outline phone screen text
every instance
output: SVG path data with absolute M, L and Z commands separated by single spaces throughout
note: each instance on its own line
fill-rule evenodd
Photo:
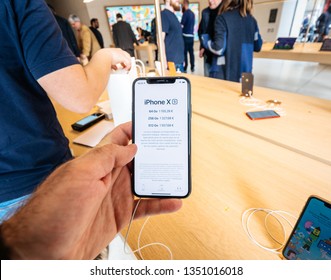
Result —
M 135 85 L 134 108 L 134 141 L 139 148 L 134 160 L 134 179 L 135 193 L 140 196 L 179 197 L 185 197 L 189 191 L 189 95 L 188 82 L 184 79 L 176 79 L 174 83 L 150 84 L 143 80 L 137 81 Z

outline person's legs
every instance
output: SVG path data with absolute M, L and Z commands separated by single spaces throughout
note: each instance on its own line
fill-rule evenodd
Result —
M 184 60 L 185 58 L 184 63 L 184 72 L 186 72 L 188 67 L 188 59 L 187 55 L 189 51 L 189 45 L 188 38 L 184 36 L 183 35 L 184 43 Z
M 196 71 L 195 70 L 195 66 L 194 49 L 194 37 L 190 37 L 187 45 L 188 50 L 190 58 L 191 73 L 192 72 Z

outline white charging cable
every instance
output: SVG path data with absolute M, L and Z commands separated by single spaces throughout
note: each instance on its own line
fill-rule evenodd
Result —
M 261 100 L 256 98 L 249 94 L 249 96 L 244 96 L 239 99 L 239 103 L 242 105 L 256 108 L 263 107 L 265 106 L 265 102 L 264 102 Z
M 138 63 L 138 64 L 136 64 L 136 66 L 140 71 L 140 76 L 142 77 L 146 76 L 146 71 L 144 63 L 140 60 L 139 59 L 135 59 L 135 62 Z M 137 65 L 139 64 L 140 64 L 141 65 Z
M 137 251 L 139 255 L 142 260 L 144 260 L 144 258 L 141 251 L 146 248 L 152 246 L 159 246 L 163 247 L 168 251 L 170 256 L 170 260 L 173 260 L 173 256 L 172 252 L 170 248 L 164 244 L 159 242 L 155 242 L 147 244 L 141 247 L 140 243 L 141 241 L 142 232 L 143 232 L 145 226 L 149 220 L 150 217 L 148 217 L 144 222 L 139 233 L 137 243 L 137 249 L 131 252 L 136 253 Z M 133 221 L 137 210 L 140 203 L 142 199 L 140 198 L 137 203 L 135 207 L 129 223 L 128 229 L 125 236 L 124 247 L 124 251 L 126 254 L 130 254 L 131 253 L 126 250 L 127 248 L 127 241 L 131 227 Z
M 286 215 L 294 219 L 298 219 L 293 215 L 285 211 L 279 210 L 272 210 L 264 208 L 250 208 L 245 211 L 242 215 L 242 225 L 246 234 L 247 234 L 250 240 L 259 247 L 263 249 L 273 253 L 280 254 L 280 251 L 285 245 L 287 237 L 287 232 L 283 222 L 279 217 L 281 217 L 292 229 L 294 226 L 290 220 L 284 215 Z M 270 247 L 266 247 L 256 240 L 251 231 L 250 225 L 251 219 L 257 212 L 263 212 L 267 214 L 264 220 L 264 224 L 267 232 L 270 237 L 281 246 L 274 248 Z M 273 216 L 281 226 L 284 240 L 280 242 L 276 239 L 267 226 L 267 222 L 270 216 Z

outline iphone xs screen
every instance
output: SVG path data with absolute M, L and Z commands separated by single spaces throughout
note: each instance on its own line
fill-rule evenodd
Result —
M 134 160 L 133 179 L 134 193 L 140 197 L 174 197 L 183 198 L 189 195 L 191 188 L 190 153 L 191 148 L 190 131 L 191 108 L 190 93 L 190 83 L 186 78 L 178 77 L 142 78 L 136 80 L 133 85 L 133 142 L 138 145 L 138 150 Z

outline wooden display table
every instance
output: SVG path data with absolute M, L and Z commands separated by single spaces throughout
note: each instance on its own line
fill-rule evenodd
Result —
M 263 44 L 261 52 L 254 52 L 254 58 L 282 59 L 287 60 L 305 61 L 312 62 L 316 62 L 324 64 L 331 64 L 331 51 L 319 51 L 321 47 L 322 43 L 295 43 L 294 49 L 290 50 L 273 50 L 274 43 L 267 42 Z
M 247 118 L 244 113 L 247 108 L 239 103 L 240 84 L 196 76 L 186 75 L 191 80 L 193 113 L 192 124 L 192 195 L 185 199 L 181 210 L 173 214 L 152 217 L 144 230 L 141 241 L 142 245 L 153 242 L 162 242 L 171 248 L 175 259 L 279 259 L 279 256 L 260 248 L 250 241 L 242 228 L 241 217 L 245 210 L 252 207 L 260 207 L 288 211 L 298 216 L 305 202 L 310 195 L 314 194 L 331 200 L 330 188 L 331 176 L 331 101 L 263 88 L 255 88 L 254 96 L 263 100 L 279 98 L 287 112 L 286 116 L 276 119 L 252 121 Z M 71 143 L 78 133 L 71 130 L 70 124 L 78 120 L 82 115 L 72 114 L 55 104 L 60 121 L 76 155 L 81 154 L 89 149 Z M 266 246 L 279 246 L 267 237 L 261 216 L 253 224 L 254 237 Z M 169 259 L 168 252 L 161 247 L 157 246 L 144 249 L 143 254 L 146 259 Z M 133 225 L 129 239 L 129 244 L 132 249 L 136 249 L 138 237 L 143 221 L 136 221 Z M 280 238 L 280 228 L 275 227 L 273 233 Z

